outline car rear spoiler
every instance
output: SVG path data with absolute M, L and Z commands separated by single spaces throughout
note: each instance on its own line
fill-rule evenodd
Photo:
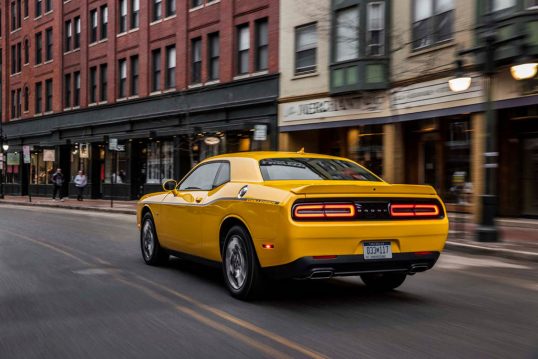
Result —
M 381 183 L 378 185 L 360 185 L 308 185 L 292 188 L 291 191 L 296 194 L 302 194 L 306 195 L 313 194 L 347 194 L 351 195 L 360 194 L 376 194 L 399 195 L 436 195 L 437 193 L 433 187 L 425 185 L 408 185 L 400 184 L 388 185 L 385 183 Z

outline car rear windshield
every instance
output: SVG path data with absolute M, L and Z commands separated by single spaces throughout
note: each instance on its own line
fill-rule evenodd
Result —
M 381 181 L 376 176 L 352 162 L 344 160 L 319 158 L 304 158 L 274 158 L 264 159 L 260 161 L 260 167 L 263 178 L 267 181 L 270 180 L 347 180 L 370 181 Z

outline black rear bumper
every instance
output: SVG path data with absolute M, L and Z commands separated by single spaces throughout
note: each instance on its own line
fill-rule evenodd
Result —
M 262 269 L 265 274 L 272 278 L 278 279 L 293 278 L 307 279 L 310 278 L 314 279 L 329 278 L 333 276 L 350 276 L 368 273 L 393 272 L 405 272 L 410 274 L 427 270 L 432 268 L 439 257 L 440 252 L 433 252 L 429 253 L 394 253 L 392 259 L 365 260 L 363 255 L 348 255 L 338 256 L 333 259 L 316 259 L 313 257 L 303 257 L 284 265 L 266 267 Z

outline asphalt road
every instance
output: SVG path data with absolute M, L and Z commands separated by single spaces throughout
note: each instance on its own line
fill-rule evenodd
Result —
M 369 292 L 357 278 L 335 279 L 323 281 L 294 281 L 272 284 L 265 298 L 252 303 L 241 302 L 229 296 L 223 284 L 220 271 L 177 260 L 162 269 L 145 265 L 141 257 L 134 216 L 48 209 L 1 206 L 0 211 L 0 358 L 318 358 L 322 357 L 347 358 L 538 358 L 538 268 L 537 264 L 445 252 L 434 270 L 410 277 L 399 290 L 384 295 Z

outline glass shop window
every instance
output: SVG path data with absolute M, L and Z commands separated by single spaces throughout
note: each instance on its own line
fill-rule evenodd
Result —
M 129 162 L 128 149 L 125 145 L 125 151 L 110 151 L 107 149 L 105 157 L 105 178 L 104 183 L 110 184 L 112 181 L 116 184 L 123 184 L 130 183 L 129 170 Z
M 173 170 L 174 168 L 174 160 L 173 156 L 174 152 L 174 148 L 173 141 L 156 141 L 148 144 L 147 153 L 147 170 L 146 183 L 151 184 L 160 184 L 165 179 L 170 179 L 174 178 Z
M 349 145 L 349 157 L 362 165 L 379 176 L 381 176 L 383 172 L 383 129 L 382 125 L 367 125 L 353 128 L 348 131 Z
M 54 170 L 54 162 L 50 161 L 44 161 L 44 156 L 43 152 L 36 152 L 31 154 L 30 173 L 30 184 L 47 184 L 51 183 L 50 180 Z

